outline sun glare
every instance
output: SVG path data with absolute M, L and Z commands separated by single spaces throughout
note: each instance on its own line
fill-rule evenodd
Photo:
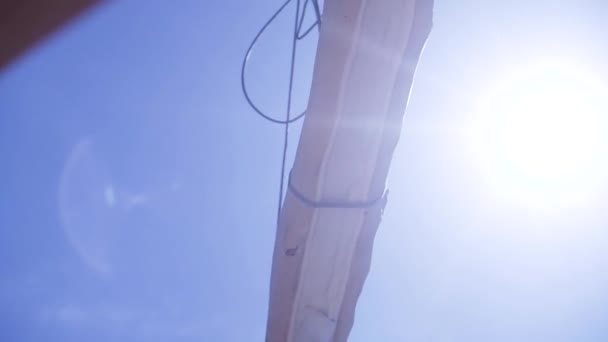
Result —
M 579 68 L 563 63 L 546 62 L 519 70 L 507 76 L 484 97 L 472 126 L 471 136 L 473 149 L 484 175 L 497 194 L 527 205 L 548 208 L 579 203 L 588 199 L 605 183 L 608 170 L 608 135 L 607 114 L 608 92 L 606 86 L 591 73 L 586 72 Z

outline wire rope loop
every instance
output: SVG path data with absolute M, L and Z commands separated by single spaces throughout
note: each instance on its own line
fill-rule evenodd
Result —
M 246 79 L 245 74 L 249 58 L 258 40 L 267 28 L 285 8 L 292 0 L 286 0 L 264 25 L 262 27 L 258 32 L 250 44 L 243 60 L 241 71 L 241 85 L 243 93 L 248 103 L 254 110 L 257 114 L 261 116 L 265 119 L 271 122 L 278 124 L 287 124 L 292 123 L 298 120 L 304 116 L 305 112 L 302 113 L 292 118 L 284 120 L 277 119 L 270 116 L 265 113 L 257 107 L 250 97 L 246 85 Z
M 260 37 L 268 27 L 277 17 L 293 0 L 286 0 L 271 16 L 257 33 L 248 48 L 242 63 L 241 72 L 241 85 L 242 91 L 246 100 L 252 109 L 259 115 L 268 121 L 278 124 L 286 125 L 297 121 L 304 117 L 306 110 L 293 117 L 283 120 L 272 117 L 260 109 L 251 98 L 247 89 L 246 82 L 246 70 L 250 56 Z M 295 41 L 303 39 L 311 32 L 314 27 L 320 27 L 320 12 L 317 0 L 312 0 L 316 15 L 316 21 L 302 34 L 300 34 L 302 27 L 307 6 L 309 0 L 305 0 L 304 7 L 301 18 L 296 21 L 297 28 L 295 31 L 292 39 Z M 290 74 L 290 82 L 292 82 L 294 76 L 292 71 Z M 299 12 L 300 1 L 298 0 L 297 3 Z
M 287 153 L 289 138 L 289 128 L 290 124 L 300 119 L 305 115 L 306 111 L 304 111 L 292 118 L 291 115 L 292 95 L 295 70 L 295 64 L 297 45 L 298 41 L 306 37 L 311 32 L 314 27 L 320 28 L 321 21 L 320 16 L 320 12 L 317 0 L 312 0 L 316 16 L 315 22 L 302 34 L 302 27 L 305 17 L 307 6 L 310 0 L 305 0 L 303 9 L 300 15 L 301 0 L 296 0 L 296 6 L 292 39 L 292 43 L 287 102 L 287 106 L 284 120 L 277 119 L 268 115 L 258 108 L 250 97 L 246 85 L 246 70 L 250 56 L 260 37 L 268 27 L 287 6 L 293 0 L 286 0 L 273 14 L 259 30 L 250 44 L 243 59 L 241 70 L 241 86 L 245 99 L 254 111 L 263 118 L 271 122 L 278 124 L 282 124 L 284 127 L 283 147 L 281 163 L 277 215 L 277 228 L 280 223 L 280 217 L 282 209 L 283 197 L 285 182 L 285 176 Z

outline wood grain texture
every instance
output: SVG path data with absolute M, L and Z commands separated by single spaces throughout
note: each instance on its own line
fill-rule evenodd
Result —
M 432 0 L 328 0 L 325 4 L 322 27 L 315 64 L 311 94 L 292 173 L 294 184 L 308 199 L 338 201 L 362 201 L 382 196 L 392 156 L 397 143 L 417 61 L 430 30 L 432 15 Z M 374 237 L 382 215 L 383 201 L 369 209 L 309 208 L 289 193 L 285 200 L 274 252 L 267 334 L 267 341 L 345 341 L 352 327 L 356 304 L 369 269 Z

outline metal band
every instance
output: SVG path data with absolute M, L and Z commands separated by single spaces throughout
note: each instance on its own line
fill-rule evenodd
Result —
M 313 208 L 317 208 L 350 209 L 369 209 L 375 207 L 378 203 L 385 202 L 387 198 L 388 194 L 388 189 L 383 192 L 381 196 L 378 197 L 371 200 L 363 201 L 324 201 L 315 201 L 308 198 L 304 195 L 294 186 L 292 181 L 291 172 L 290 173 L 288 183 L 288 190 L 299 200 L 306 205 Z

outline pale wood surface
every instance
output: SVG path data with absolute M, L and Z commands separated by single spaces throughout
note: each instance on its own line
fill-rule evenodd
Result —
M 314 200 L 360 201 L 379 197 L 383 192 L 392 155 L 398 138 L 416 63 L 429 30 L 432 13 L 432 1 L 396 0 L 328 0 L 325 4 L 322 27 L 313 78 L 312 90 L 292 173 L 294 185 L 307 197 Z M 289 193 L 285 201 L 274 252 L 267 334 L 267 341 L 345 341 L 352 326 L 356 302 L 369 269 L 373 239 L 381 217 L 383 202 L 370 209 L 316 209 L 307 207 Z

